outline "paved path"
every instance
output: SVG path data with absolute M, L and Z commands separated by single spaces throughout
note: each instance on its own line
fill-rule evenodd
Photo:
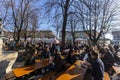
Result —
M 12 71 L 12 67 L 14 63 L 15 62 L 18 55 L 18 52 L 15 52 L 11 51 L 7 53 L 8 52 L 6 52 L 1 55 L 0 56 L 0 80 L 2 80 L 3 76 L 7 73 L 11 71 Z

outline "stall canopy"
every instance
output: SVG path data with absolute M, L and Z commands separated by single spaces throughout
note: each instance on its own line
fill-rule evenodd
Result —
M 48 43 L 52 43 L 59 44 L 60 42 L 60 41 L 54 38 L 52 38 L 45 41 Z

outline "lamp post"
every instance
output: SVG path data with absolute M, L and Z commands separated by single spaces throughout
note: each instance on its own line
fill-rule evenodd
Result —
M 2 36 L 2 19 L 0 17 L 0 54 L 2 54 L 2 47 L 3 43 Z

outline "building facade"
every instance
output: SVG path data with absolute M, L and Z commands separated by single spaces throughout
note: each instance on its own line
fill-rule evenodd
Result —
M 113 39 L 112 44 L 116 45 L 120 45 L 120 30 L 114 30 L 116 31 L 112 31 Z
M 51 39 L 49 38 L 55 38 L 55 36 L 53 32 L 49 30 L 38 30 L 34 32 L 36 33 L 33 33 L 33 32 L 29 30 L 28 32 L 27 30 L 27 38 L 32 39 L 30 38 L 34 38 L 38 40 L 45 38 Z M 6 38 L 13 39 L 14 32 L 13 34 L 13 32 L 5 31 L 4 32 L 4 37 Z M 25 36 L 24 33 L 26 32 L 22 31 L 21 34 L 21 40 L 24 40 Z
M 76 31 L 75 33 L 76 39 L 79 38 L 88 39 L 88 35 L 83 31 Z M 66 39 L 68 40 L 72 40 L 72 33 L 70 31 L 66 31 Z M 60 38 L 62 38 L 62 32 L 60 32 L 59 37 Z

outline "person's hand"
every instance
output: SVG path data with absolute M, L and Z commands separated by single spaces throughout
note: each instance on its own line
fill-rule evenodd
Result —
M 92 65 L 87 61 L 84 61 L 83 64 L 89 67 Z

